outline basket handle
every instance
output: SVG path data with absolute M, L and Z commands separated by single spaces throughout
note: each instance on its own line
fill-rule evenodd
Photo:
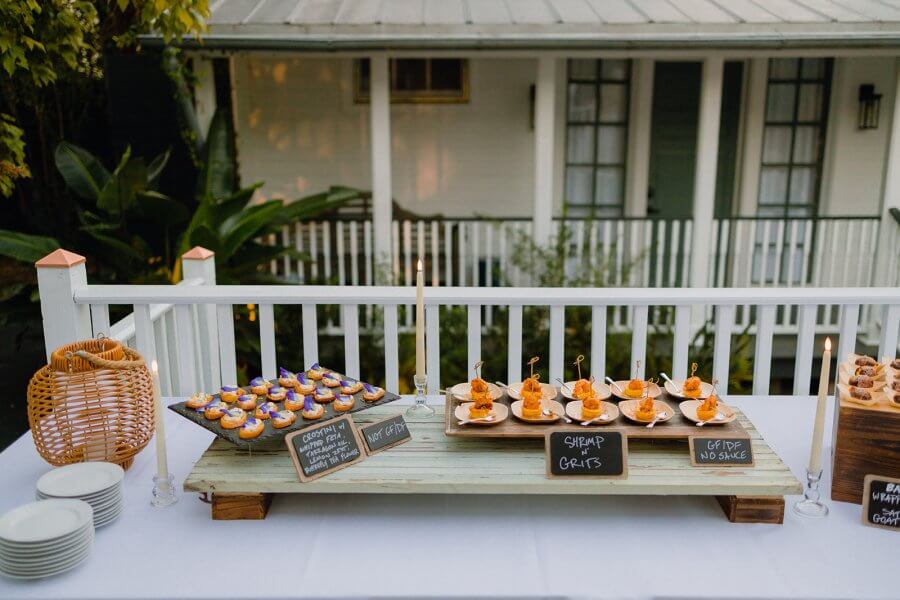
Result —
M 145 367 L 145 363 L 142 359 L 114 361 L 101 358 L 84 350 L 78 350 L 71 354 L 83 359 L 98 367 L 114 369 L 135 369 Z

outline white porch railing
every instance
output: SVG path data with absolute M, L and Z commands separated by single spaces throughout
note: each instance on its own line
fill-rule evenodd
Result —
M 755 341 L 753 394 L 769 393 L 773 338 L 778 311 L 797 311 L 795 394 L 808 393 L 814 349 L 816 315 L 823 306 L 840 306 L 838 357 L 855 350 L 861 310 L 871 306 L 879 310 L 882 325 L 877 355 L 896 357 L 900 330 L 900 288 L 659 288 L 630 288 L 596 289 L 455 287 L 430 289 L 425 293 L 428 385 L 433 391 L 452 382 L 441 379 L 439 343 L 441 335 L 439 307 L 461 305 L 469 307 L 466 340 L 468 366 L 481 359 L 482 314 L 485 307 L 508 306 L 508 332 L 507 381 L 517 381 L 522 377 L 523 306 L 549 306 L 549 378 L 562 377 L 566 344 L 565 309 L 569 306 L 592 306 L 590 349 L 591 373 L 602 379 L 605 374 L 608 307 L 630 308 L 632 337 L 630 361 L 645 364 L 650 307 L 662 306 L 674 308 L 673 376 L 684 377 L 688 366 L 692 310 L 712 311 L 715 320 L 713 372 L 720 382 L 728 382 L 732 336 L 737 330 L 735 306 L 752 306 Z M 233 305 L 258 305 L 260 360 L 264 377 L 275 377 L 277 363 L 273 306 L 301 305 L 302 331 L 290 333 L 302 340 L 303 359 L 307 365 L 318 360 L 319 326 L 316 309 L 322 305 L 341 306 L 346 374 L 360 376 L 360 306 L 377 306 L 383 311 L 386 387 L 396 392 L 399 380 L 398 306 L 414 302 L 413 287 L 345 286 L 87 285 L 83 263 L 62 270 L 54 285 L 41 286 L 47 348 L 106 332 L 110 305 L 133 305 L 136 348 L 149 360 L 168 355 L 168 368 L 161 371 L 167 389 L 182 395 L 236 381 L 236 358 Z M 173 305 L 156 317 L 157 321 L 174 311 L 174 320 L 166 321 L 165 336 L 159 335 L 154 326 L 153 305 Z M 203 259 L 204 269 L 189 269 L 192 273 L 213 271 L 213 257 Z M 74 319 L 47 319 L 48 313 L 74 315 Z M 499 365 L 493 364 L 492 373 L 500 372 Z M 57 285 L 62 279 L 71 285 Z

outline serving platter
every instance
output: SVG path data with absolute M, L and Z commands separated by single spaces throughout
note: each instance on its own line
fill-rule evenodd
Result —
M 737 416 L 733 409 L 723 403 L 718 403 L 717 408 L 717 415 L 722 414 L 722 419 L 712 419 L 704 421 L 697 416 L 697 410 L 703 402 L 696 400 L 685 400 L 679 404 L 679 409 L 684 416 L 693 422 L 698 423 L 702 422 L 706 425 L 714 425 L 717 427 L 735 420 Z
M 635 400 L 640 398 L 634 398 L 625 394 L 624 391 L 628 383 L 627 379 L 626 380 L 615 381 L 615 386 L 610 385 L 610 390 L 613 396 L 621 400 Z M 653 398 L 659 397 L 662 393 L 662 389 L 655 383 L 645 382 L 647 390 L 647 395 Z M 617 391 L 617 388 L 622 391 L 623 392 Z
M 464 402 L 455 408 L 454 415 L 459 421 L 467 421 L 464 425 L 475 426 L 488 427 L 497 425 L 507 419 L 509 415 L 509 408 L 506 404 L 498 402 L 494 403 L 492 412 L 494 419 L 490 421 L 479 420 L 469 421 L 469 409 L 474 403 L 468 402 Z
M 590 425 L 605 425 L 610 424 L 616 421 L 620 415 L 620 411 L 615 403 L 603 401 L 601 403 L 603 407 L 603 412 L 601 416 L 605 417 L 594 420 Z M 572 419 L 580 423 L 586 420 L 582 415 L 582 401 L 576 400 L 567 403 L 565 409 L 568 416 Z
M 386 391 L 380 399 L 370 402 L 363 399 L 364 389 L 352 395 L 355 399 L 354 405 L 351 409 L 341 412 L 334 409 L 333 402 L 320 404 L 324 409 L 323 415 L 319 419 L 311 420 L 304 419 L 297 410 L 297 420 L 289 426 L 277 430 L 272 423 L 272 419 L 263 420 L 264 430 L 258 437 L 251 439 L 243 439 L 239 437 L 240 428 L 227 430 L 222 427 L 217 420 L 206 419 L 202 413 L 186 406 L 186 402 L 181 402 L 168 406 L 171 410 L 238 447 L 249 448 L 263 441 L 276 439 L 283 439 L 289 433 L 331 420 L 350 413 L 354 413 L 397 400 L 400 396 Z M 324 369 L 333 373 L 341 379 L 354 383 L 361 381 L 329 369 Z M 325 385 L 320 381 L 316 381 L 317 389 L 326 389 Z M 220 394 L 216 393 L 213 399 L 218 399 Z M 278 406 L 284 406 L 279 401 Z

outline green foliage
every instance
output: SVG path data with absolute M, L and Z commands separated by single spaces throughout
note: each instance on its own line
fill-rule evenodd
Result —
M 21 262 L 33 263 L 60 247 L 58 241 L 51 237 L 27 234 L 13 231 L 0 230 L 0 255 L 9 257 Z
M 7 197 L 11 195 L 17 179 L 30 177 L 30 171 L 25 163 L 25 144 L 23 138 L 23 130 L 15 125 L 15 120 L 9 115 L 5 113 L 0 113 L 0 195 Z

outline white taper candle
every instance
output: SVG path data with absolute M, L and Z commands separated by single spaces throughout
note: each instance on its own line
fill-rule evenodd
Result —
M 810 457 L 808 468 L 809 472 L 815 474 L 822 470 L 822 451 L 826 402 L 830 373 L 831 345 L 830 338 L 826 338 L 824 352 L 822 357 L 822 361 L 815 419 Z
M 154 416 L 155 420 L 155 442 L 157 457 L 157 474 L 160 480 L 166 480 L 168 476 L 167 458 L 163 406 L 160 389 L 160 385 L 157 361 L 153 360 L 151 363 L 151 371 L 153 387 Z

